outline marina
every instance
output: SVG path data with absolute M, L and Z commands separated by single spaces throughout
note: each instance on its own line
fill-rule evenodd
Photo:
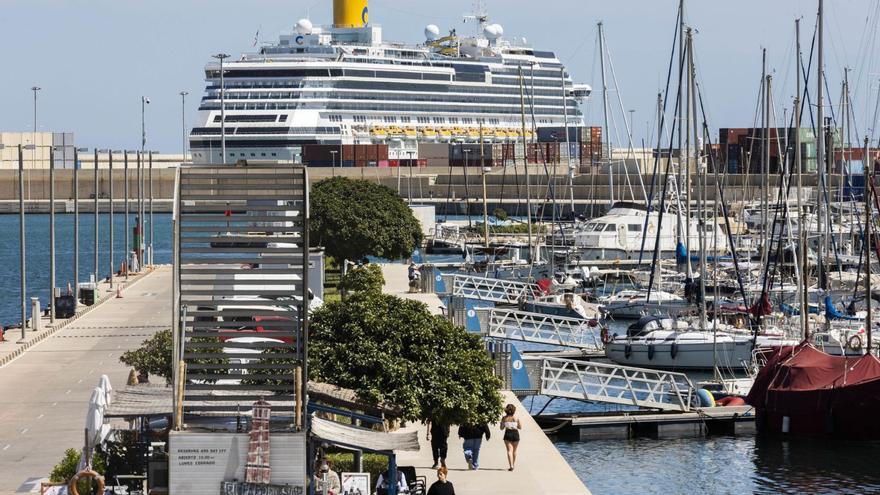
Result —
M 0 458 L 0 493 L 152 495 L 185 494 L 372 495 L 704 493 L 874 493 L 880 482 L 870 460 L 877 456 L 880 406 L 880 194 L 876 175 L 880 167 L 879 0 L 742 6 L 755 17 L 747 22 L 727 6 L 644 3 L 623 18 L 610 6 L 554 5 L 517 8 L 477 0 L 458 18 L 434 5 L 394 7 L 400 0 L 329 0 L 262 13 L 272 27 L 242 44 L 243 22 L 221 24 L 207 37 L 182 1 L 180 16 L 198 35 L 184 51 L 165 50 L 168 64 L 186 61 L 185 88 L 171 96 L 138 96 L 138 142 L 120 138 L 104 116 L 108 148 L 95 144 L 90 115 L 77 115 L 75 132 L 53 130 L 39 118 L 68 116 L 49 80 L 12 99 L 17 121 L 1 119 L 0 180 L 0 258 L 7 268 L 0 285 Z M 102 80 L 102 104 L 122 106 Z M 718 20 L 749 27 L 734 36 Z M 33 130 L 14 124 L 32 113 Z M 40 7 L 14 6 L 32 16 Z M 74 70 L 70 88 L 84 84 Z

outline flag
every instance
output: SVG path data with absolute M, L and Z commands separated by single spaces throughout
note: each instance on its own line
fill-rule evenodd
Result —
M 257 46 L 259 38 L 259 29 L 258 29 L 255 34 L 253 42 L 253 47 Z

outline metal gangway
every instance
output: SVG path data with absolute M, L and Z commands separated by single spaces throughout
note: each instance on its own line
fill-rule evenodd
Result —
M 547 344 L 599 352 L 604 350 L 599 326 L 591 326 L 588 321 L 581 319 L 499 308 L 485 309 L 477 309 L 478 313 L 485 312 L 485 318 L 480 314 L 482 331 L 487 337 L 505 339 L 532 343 Z
M 507 304 L 516 304 L 522 300 L 530 300 L 542 295 L 542 291 L 536 284 L 493 278 L 479 277 L 461 274 L 453 274 L 451 282 L 452 289 L 450 295 Z
M 694 386 L 686 375 L 681 373 L 652 370 L 600 363 L 554 358 L 544 358 L 542 365 L 540 391 L 543 395 L 596 402 L 635 406 L 645 408 L 685 412 L 698 405 Z

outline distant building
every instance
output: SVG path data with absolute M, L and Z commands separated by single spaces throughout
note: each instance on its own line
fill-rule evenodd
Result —
M 719 132 L 719 163 L 723 170 L 732 173 L 745 173 L 760 174 L 766 170 L 771 174 L 779 173 L 786 154 L 790 155 L 790 163 L 794 163 L 795 152 L 794 147 L 796 132 L 800 132 L 801 156 L 804 172 L 815 172 L 817 168 L 817 145 L 814 130 L 810 128 L 769 128 L 769 162 L 766 167 L 763 163 L 765 140 L 765 128 L 721 128 Z M 841 145 L 839 129 L 834 129 L 833 146 L 838 149 Z
M 19 168 L 18 145 L 27 146 L 36 145 L 34 149 L 23 149 L 23 167 L 27 169 L 41 169 L 49 168 L 50 147 L 55 147 L 55 168 L 73 168 L 74 134 L 67 132 L 0 132 L 0 169 L 15 169 Z

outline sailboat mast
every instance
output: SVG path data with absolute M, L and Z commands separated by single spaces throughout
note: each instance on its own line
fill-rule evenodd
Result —
M 565 71 L 561 68 L 560 73 L 563 108 L 564 126 L 567 164 L 568 166 L 567 170 L 569 185 L 571 216 L 574 220 L 575 214 L 574 192 L 573 181 L 575 167 L 572 163 L 571 154 L 571 147 L 569 131 L 569 125 L 567 105 L 568 100 L 565 77 Z
M 697 208 L 698 218 L 697 226 L 698 230 L 698 238 L 700 253 L 699 307 L 700 315 L 700 330 L 705 332 L 707 319 L 706 308 L 706 287 L 705 282 L 707 274 L 706 269 L 707 257 L 706 259 L 705 218 L 704 212 L 705 194 L 704 186 L 705 174 L 701 162 L 701 149 L 699 137 L 700 129 L 697 124 L 696 85 L 696 79 L 693 50 L 693 29 L 688 27 L 687 34 L 688 66 L 689 77 L 688 94 L 689 119 L 691 110 L 693 110 L 692 135 L 694 146 L 694 164 L 698 184 L 698 204 Z
M 691 158 L 690 154 L 691 146 L 691 132 L 692 116 L 694 112 L 691 95 L 692 89 L 692 69 L 691 65 L 692 61 L 691 52 L 692 44 L 691 40 L 692 32 L 691 28 L 687 28 L 686 33 L 686 40 L 688 81 L 687 95 L 685 107 L 685 150 L 683 154 L 681 148 L 679 151 L 679 163 L 681 163 L 681 157 L 684 156 L 684 173 L 685 213 L 684 217 L 685 223 L 685 239 L 687 271 L 687 280 L 693 280 L 693 270 L 690 253 L 692 249 L 691 236 L 691 226 L 692 222 L 691 211 Z
M 825 202 L 825 193 L 823 189 L 827 187 L 827 171 L 825 151 L 824 89 L 824 0 L 818 0 L 818 31 L 817 36 L 818 40 L 817 87 L 817 121 L 818 130 L 816 138 L 817 158 L 817 171 L 820 187 L 818 205 L 820 212 L 819 218 L 822 223 L 820 230 L 823 234 L 821 239 L 818 257 L 822 272 L 825 270 L 825 256 L 827 252 L 829 242 L 827 228 L 829 224 L 828 219 L 829 212 Z M 824 274 L 820 274 L 820 281 L 823 281 L 824 290 Z
M 796 19 L 795 23 L 796 31 L 796 94 L 794 102 L 795 124 L 795 134 L 794 138 L 795 144 L 795 165 L 797 172 L 797 205 L 799 218 L 798 227 L 799 244 L 798 249 L 799 253 L 798 262 L 801 267 L 801 278 L 798 289 L 800 308 L 800 329 L 805 341 L 809 340 L 808 267 L 809 263 L 807 249 L 807 227 L 806 214 L 804 210 L 802 197 L 803 193 L 803 173 L 801 135 L 801 117 L 802 107 L 801 103 L 802 93 L 800 26 L 800 19 Z
M 608 90 L 605 65 L 605 56 L 603 23 L 599 21 L 598 26 L 601 76 L 602 81 L 603 95 L 604 133 L 607 142 L 610 186 L 610 204 L 614 205 L 614 182 L 613 161 L 614 157 L 613 144 L 609 131 L 609 115 Z
M 872 317 L 871 260 L 873 245 L 871 199 L 871 181 L 873 181 L 873 176 L 870 164 L 869 149 L 869 140 L 867 135 L 864 140 L 864 198 L 866 219 L 865 226 L 866 249 L 865 278 L 866 305 L 867 309 L 865 324 L 867 342 L 866 345 L 867 353 L 870 355 L 872 351 L 872 328 L 873 324 Z
M 678 173 L 676 179 L 676 194 L 680 201 L 681 193 L 684 183 L 684 172 L 681 159 L 682 153 L 682 143 L 683 103 L 680 93 L 676 105 L 677 140 L 678 156 Z M 680 0 L 679 7 L 679 66 L 679 73 L 684 66 L 685 34 L 684 7 L 684 0 Z M 676 233 L 677 237 L 676 241 L 681 243 L 684 233 L 684 227 L 681 212 L 677 216 Z M 671 151 L 668 160 L 672 161 Z M 681 93 L 681 85 L 679 82 L 679 90 Z M 678 81 L 682 80 L 680 73 Z
M 528 253 L 530 265 L 533 265 L 534 261 L 532 241 L 532 215 L 531 202 L 530 179 L 530 175 L 528 167 L 528 157 L 526 135 L 525 105 L 524 90 L 524 77 L 521 63 L 519 67 L 520 98 L 521 108 L 521 121 L 522 143 L 523 157 L 525 173 L 526 187 L 527 223 L 528 245 Z

